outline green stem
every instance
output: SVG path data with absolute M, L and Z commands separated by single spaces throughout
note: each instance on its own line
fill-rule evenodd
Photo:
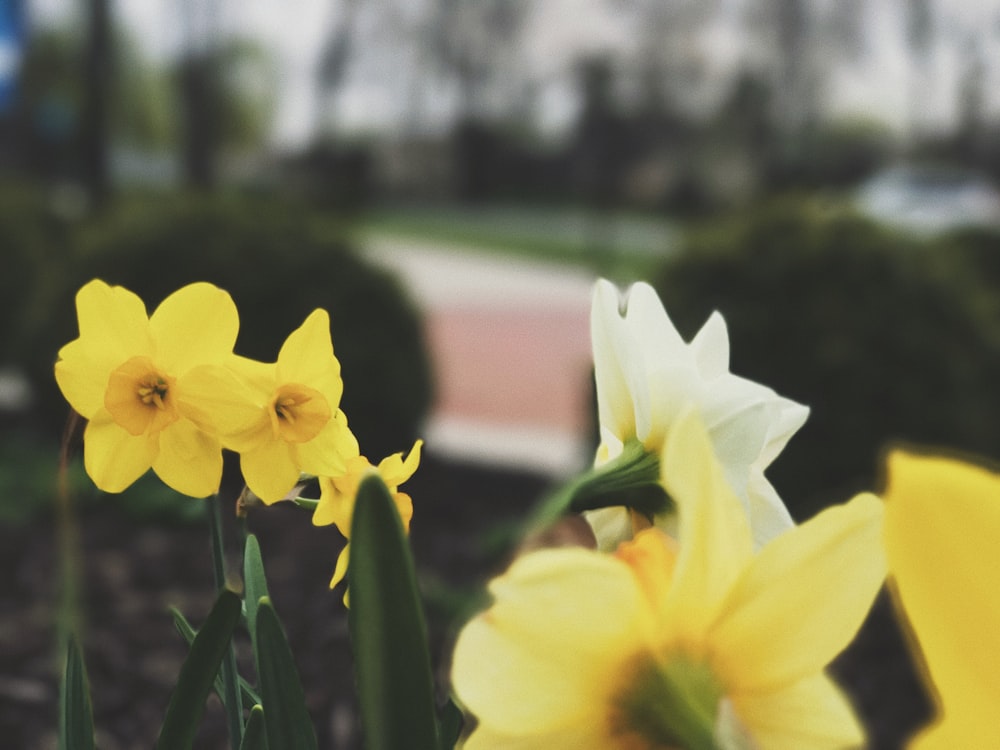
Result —
M 577 513 L 606 507 L 625 506 L 632 508 L 650 517 L 669 510 L 673 503 L 659 482 L 659 459 L 656 454 L 648 452 L 639 441 L 633 440 L 626 443 L 621 454 L 614 459 L 598 467 L 593 468 L 560 487 L 544 499 L 532 515 L 528 525 L 528 530 L 537 531 L 548 526 L 568 511 Z
M 243 713 L 239 688 L 235 644 L 230 642 L 226 656 L 222 661 L 221 672 L 225 696 L 225 705 L 229 727 L 229 737 L 232 750 L 239 750 L 242 743 L 243 733 Z M 209 515 L 211 534 L 214 578 L 217 592 L 227 587 L 220 499 L 217 494 L 209 499 Z

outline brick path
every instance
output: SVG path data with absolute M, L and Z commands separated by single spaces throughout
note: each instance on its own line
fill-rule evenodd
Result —
M 592 276 L 561 267 L 381 237 L 366 239 L 365 250 L 374 261 L 395 271 L 424 313 L 428 340 L 435 369 L 438 396 L 426 429 L 428 450 L 477 461 L 563 474 L 586 463 L 587 406 L 590 395 L 590 368 L 589 313 Z

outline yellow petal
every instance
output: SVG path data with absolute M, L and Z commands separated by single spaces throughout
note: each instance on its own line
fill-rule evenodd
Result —
M 193 497 L 206 497 L 217 492 L 221 481 L 223 465 L 221 444 L 218 439 L 202 431 L 191 420 L 181 419 L 162 431 L 159 438 L 159 453 L 151 466 L 163 482 L 178 492 Z
M 336 563 L 335 570 L 328 588 L 332 589 L 344 578 L 347 572 L 349 559 L 349 549 L 350 545 L 348 542 L 339 555 Z
M 861 747 L 864 741 L 863 732 L 850 705 L 840 690 L 824 675 L 815 675 L 783 689 L 771 692 L 732 695 L 731 699 L 737 720 L 747 729 L 753 740 L 753 746 L 773 750 L 843 750 Z
M 104 408 L 104 400 L 109 375 L 123 360 L 110 360 L 103 356 L 94 359 L 90 349 L 78 339 L 64 346 L 59 353 L 59 358 L 54 367 L 55 378 L 60 390 L 67 401 L 79 414 L 89 419 L 100 410 Z
M 82 287 L 77 294 L 76 301 L 80 337 L 95 360 L 100 353 L 112 367 L 132 356 L 151 355 L 153 351 L 145 305 L 140 298 L 123 287 L 111 286 L 100 280 L 94 280 Z
M 98 488 L 106 492 L 118 493 L 130 486 L 150 468 L 157 452 L 156 436 L 142 435 L 134 436 L 115 423 L 110 414 L 105 410 L 101 410 L 90 419 L 84 433 L 84 463 L 87 472 Z
M 931 681 L 937 690 L 945 720 L 939 736 L 990 737 L 991 742 L 952 745 L 970 747 L 1000 746 L 1000 731 L 992 715 L 1000 701 L 1000 649 L 991 647 L 1000 632 L 1000 561 L 1000 475 L 958 460 L 896 452 L 889 456 L 885 519 L 885 540 L 893 592 L 904 609 L 923 654 Z
M 918 733 L 907 745 L 908 750 L 954 750 L 958 748 L 994 748 L 1000 746 L 1000 732 L 996 727 L 996 721 L 990 721 L 992 714 L 971 713 L 977 709 L 973 707 L 972 711 L 961 710 L 952 713 Z
M 402 457 L 402 453 L 392 454 L 381 461 L 378 466 L 378 471 L 384 482 L 392 490 L 411 478 L 418 468 L 423 441 L 418 439 L 414 444 L 405 460 Z
M 752 555 L 752 543 L 745 511 L 724 477 L 715 457 L 710 440 L 696 411 L 686 410 L 671 430 L 661 458 L 661 477 L 668 495 L 676 502 L 680 548 L 670 605 L 678 614 L 677 626 L 693 636 L 700 636 L 714 619 L 720 604 Z
M 90 418 L 104 407 L 104 397 L 109 374 L 126 360 L 134 356 L 150 356 L 153 351 L 144 304 L 136 295 L 120 287 L 110 287 L 102 281 L 96 280 L 88 283 L 77 293 L 76 302 L 80 333 L 79 338 L 61 348 L 55 370 L 55 377 L 64 396 L 74 409 L 86 418 Z
M 301 326 L 289 335 L 279 352 L 276 368 L 276 376 L 279 383 L 292 382 L 303 384 L 322 392 L 334 409 L 339 403 L 343 388 L 339 363 L 334 356 L 329 327 L 329 316 L 324 309 L 316 309 L 308 316 Z
M 779 688 L 819 672 L 848 644 L 859 628 L 883 582 L 886 563 L 880 540 L 882 525 L 882 502 L 873 495 L 863 494 L 844 505 L 825 510 L 809 521 L 784 533 L 761 550 L 748 567 L 729 596 L 711 636 L 718 658 L 716 666 L 731 684 L 759 691 Z M 775 649 L 775 637 L 780 637 L 781 649 Z
M 452 680 L 458 697 L 485 725 L 505 732 L 523 734 L 546 732 L 578 723 L 584 725 L 606 715 L 607 692 L 632 653 L 625 649 L 648 643 L 649 614 L 630 568 L 611 557 L 580 549 L 563 548 L 538 551 L 517 559 L 505 575 L 491 582 L 494 605 L 474 619 L 461 632 L 454 653 Z
M 252 450 L 241 453 L 240 462 L 244 480 L 251 491 L 265 503 L 270 504 L 282 499 L 295 487 L 300 475 L 299 467 L 294 460 L 292 447 L 284 441 L 269 439 L 261 443 Z
M 217 363 L 232 352 L 239 328 L 238 314 L 235 305 L 227 292 L 205 282 L 200 282 L 185 286 L 170 295 L 159 305 L 150 318 L 149 325 L 156 347 L 156 363 L 176 376 L 198 364 Z
M 606 729 L 600 715 L 596 714 L 557 728 L 543 734 L 518 735 L 494 730 L 486 726 L 479 726 L 462 746 L 463 750 L 609 750 L 610 746 Z
M 312 440 L 294 445 L 296 459 L 300 468 L 303 472 L 319 476 L 335 476 L 344 472 L 348 458 L 357 453 L 357 440 L 347 427 L 343 412 L 338 411 L 333 418 L 329 419 L 320 432 Z
M 313 525 L 320 526 L 335 524 L 345 536 L 349 536 L 354 502 L 354 495 L 353 491 L 349 494 L 340 491 L 331 478 L 319 476 L 320 497 L 312 518 Z
M 225 439 L 231 437 L 236 445 L 230 446 L 235 450 L 253 447 L 262 439 L 258 432 L 265 436 L 270 430 L 270 423 L 262 401 L 256 399 L 257 394 L 229 369 L 219 365 L 203 365 L 192 368 L 177 380 L 174 391 L 180 413 L 207 431 L 215 432 Z

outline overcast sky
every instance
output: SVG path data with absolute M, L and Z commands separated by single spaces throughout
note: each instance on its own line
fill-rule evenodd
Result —
M 327 31 L 335 24 L 342 3 L 337 0 L 215 0 L 217 26 L 221 31 L 252 37 L 268 49 L 277 64 L 280 83 L 275 139 L 279 144 L 298 145 L 307 139 L 316 120 L 315 79 L 316 63 Z M 904 119 L 911 76 L 902 35 L 903 5 L 909 0 L 869 0 L 865 22 L 876 42 L 871 44 L 862 65 L 837 70 L 831 81 L 831 92 L 840 111 L 872 114 L 898 124 Z M 536 0 L 530 32 L 525 36 L 523 56 L 540 70 L 548 66 L 556 70 L 583 49 L 614 49 L 628 44 L 628 30 L 607 0 Z M 140 39 L 147 54 L 154 59 L 168 59 L 180 49 L 183 31 L 178 15 L 182 0 L 111 0 L 116 19 Z M 352 128 L 387 128 L 400 110 L 399 76 L 368 75 L 348 83 L 340 100 L 339 121 Z M 953 27 L 984 30 L 991 41 L 986 51 L 992 71 L 1000 57 L 997 47 L 1000 28 L 1000 0 L 946 0 Z M 947 93 L 960 65 L 954 50 L 942 49 L 935 55 L 933 69 L 925 74 L 928 104 L 936 118 L 947 118 L 953 114 L 953 97 Z M 43 23 L 64 20 L 83 4 L 72 0 L 28 0 L 31 20 Z M 713 28 L 711 37 L 723 63 L 739 41 L 740 29 L 724 22 Z M 555 128 L 573 112 L 564 91 L 551 91 L 543 114 Z M 757 0 L 724 0 L 723 5 L 732 8 Z M 1000 90 L 991 76 L 989 90 Z M 813 0 L 820 4 L 838 0 Z

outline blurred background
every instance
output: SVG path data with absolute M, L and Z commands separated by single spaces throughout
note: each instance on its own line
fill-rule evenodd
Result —
M 59 347 L 76 336 L 73 294 L 91 277 L 125 285 L 153 306 L 184 282 L 210 280 L 230 290 L 241 312 L 240 353 L 272 361 L 284 337 L 317 305 L 328 308 L 345 381 L 344 407 L 367 455 L 374 460 L 426 437 L 426 460 L 413 482 L 415 554 L 441 649 L 483 577 L 503 563 L 503 533 L 554 479 L 586 464 L 594 443 L 588 324 L 590 288 L 596 276 L 652 282 L 686 338 L 716 309 L 725 313 L 732 343 L 731 369 L 811 406 L 812 417 L 768 473 L 798 519 L 879 483 L 880 456 L 894 443 L 934 446 L 996 459 L 1000 446 L 1000 0 L 285 0 L 0 0 L 0 513 L 5 590 L 0 645 L 13 667 L 0 681 L 0 729 L 20 747 L 43 746 L 53 732 L 51 516 L 56 448 L 68 412 L 50 376 Z M 106 748 L 148 746 L 181 648 L 162 612 L 179 597 L 197 610 L 211 600 L 207 563 L 189 571 L 176 558 L 176 535 L 200 535 L 201 507 L 149 483 L 121 498 L 99 497 L 74 463 L 85 548 L 93 678 L 111 693 L 134 649 L 153 649 L 128 686 L 94 701 Z M 355 739 L 348 670 L 333 682 L 323 669 L 346 643 L 338 597 L 324 594 L 340 539 L 279 508 L 255 529 L 270 539 L 288 607 L 311 616 L 288 624 L 324 746 L 350 747 Z M 842 666 L 879 749 L 896 747 L 926 709 L 890 627 L 882 623 Z M 130 616 L 132 640 L 110 637 Z M 140 710 L 134 695 L 143 689 L 155 694 Z

